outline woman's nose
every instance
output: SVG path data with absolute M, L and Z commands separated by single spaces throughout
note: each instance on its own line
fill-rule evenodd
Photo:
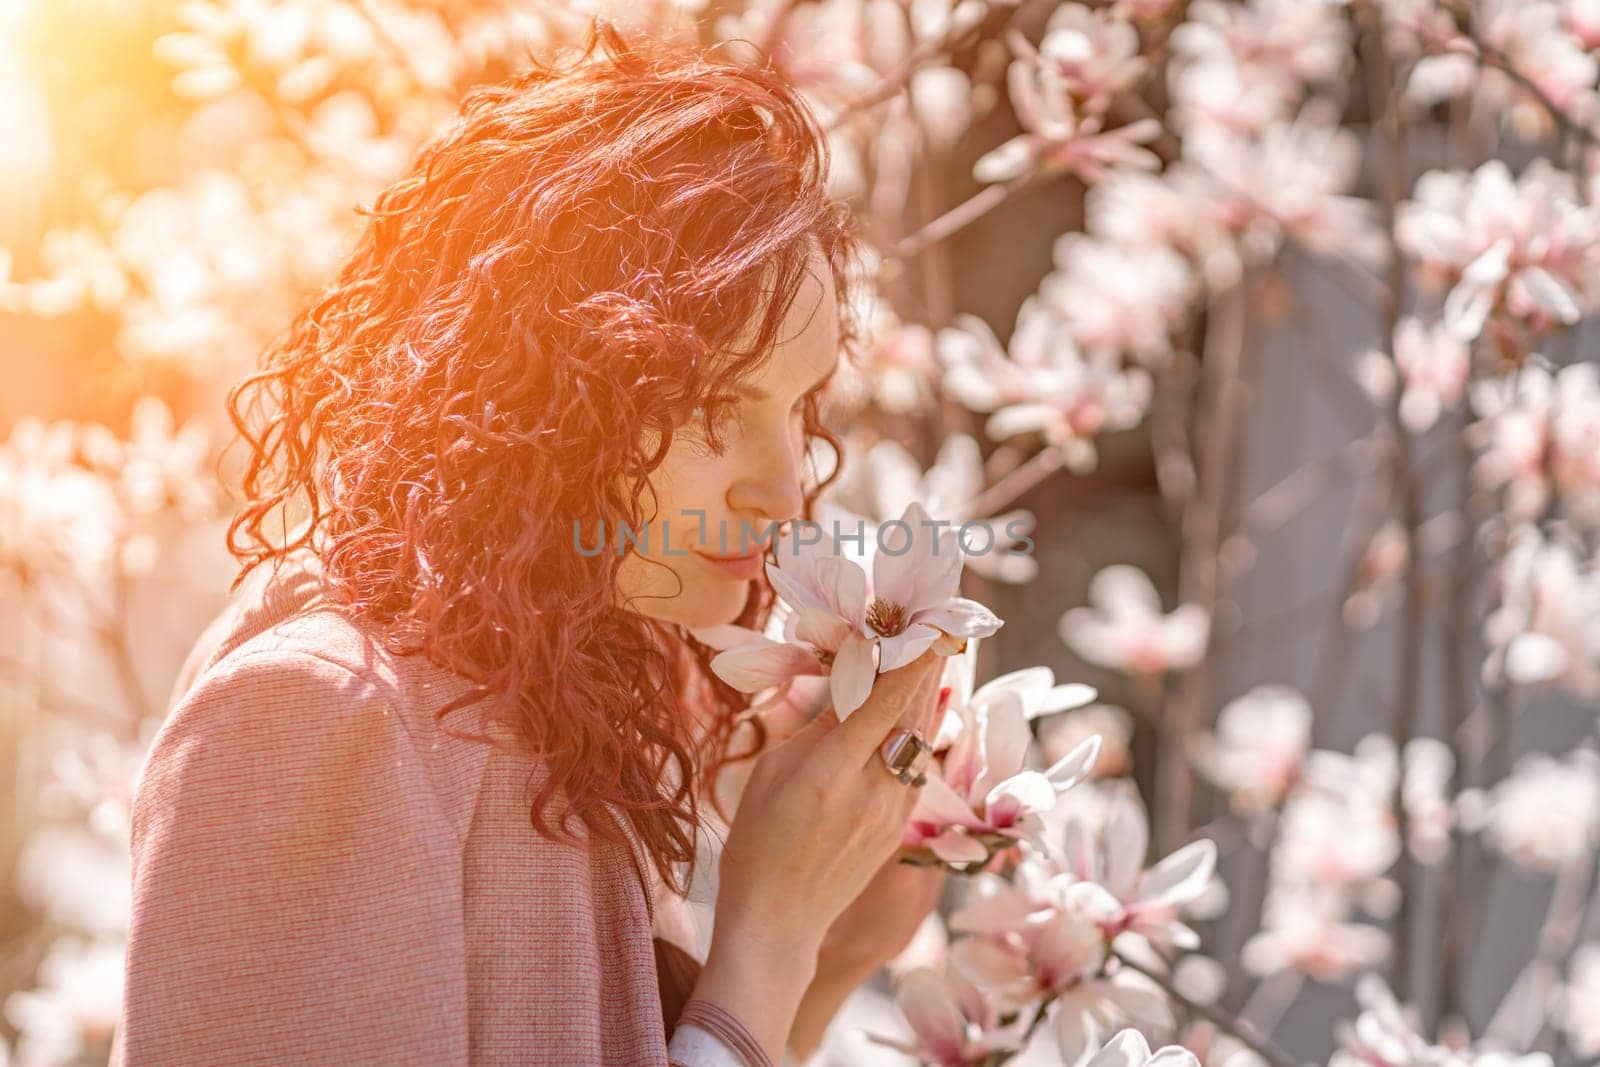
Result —
M 806 443 L 802 435 L 763 449 L 753 449 L 728 493 L 728 504 L 734 514 L 757 526 L 759 534 L 770 524 L 787 522 L 801 517 L 804 506 L 802 479 Z

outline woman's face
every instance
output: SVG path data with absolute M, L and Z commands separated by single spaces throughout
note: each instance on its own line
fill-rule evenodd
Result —
M 634 547 L 630 540 L 615 580 L 623 605 L 640 614 L 695 627 L 731 622 L 745 605 L 751 580 L 758 578 L 772 525 L 801 517 L 803 505 L 803 462 L 807 451 L 802 412 L 808 394 L 820 389 L 838 362 L 837 308 L 831 270 L 816 252 L 780 331 L 773 354 L 759 369 L 734 384 L 739 397 L 719 428 L 725 451 L 714 455 L 695 424 L 675 434 L 666 458 L 649 479 L 659 508 Z M 616 551 L 618 531 L 606 529 L 606 550 Z

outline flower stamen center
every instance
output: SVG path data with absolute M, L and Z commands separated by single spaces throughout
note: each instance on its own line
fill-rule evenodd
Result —
M 893 636 L 900 633 L 905 629 L 906 613 L 904 606 L 875 597 L 866 614 L 866 621 L 871 628 L 882 636 Z

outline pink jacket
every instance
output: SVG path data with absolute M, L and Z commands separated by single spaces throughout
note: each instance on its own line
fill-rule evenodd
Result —
M 581 848 L 548 841 L 533 832 L 523 788 L 541 768 L 524 755 L 457 739 L 437 728 L 430 711 L 465 689 L 467 682 L 419 657 L 394 657 L 320 594 L 314 557 L 303 551 L 293 566 L 260 568 L 196 644 L 173 692 L 176 701 L 140 771 L 132 817 L 133 901 L 124 1004 L 111 1067 L 212 1067 L 223 1064 L 358 1065 L 669 1064 L 696 1064 L 764 1064 L 765 1057 L 736 1019 L 699 1000 L 679 1016 L 700 966 L 692 956 L 653 936 L 656 904 L 635 873 L 644 851 L 591 839 Z M 450 713 L 458 729 L 504 736 L 472 709 Z

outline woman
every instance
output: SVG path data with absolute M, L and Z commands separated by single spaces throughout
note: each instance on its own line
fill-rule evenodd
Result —
M 682 46 L 627 41 L 603 27 L 569 70 L 541 69 L 470 95 L 456 124 L 377 200 L 370 225 L 336 280 L 229 400 L 250 453 L 228 546 L 242 560 L 241 594 L 195 647 L 138 782 L 133 822 L 134 908 L 116 1064 L 761 1064 L 808 1054 L 845 995 L 904 945 L 933 902 L 939 879 L 891 860 L 917 793 L 916 769 L 887 764 L 896 729 L 928 733 L 938 700 L 934 654 L 886 674 L 845 723 L 828 709 L 783 738 L 743 714 L 749 701 L 714 677 L 694 629 L 729 622 L 761 627 L 772 606 L 759 551 L 739 537 L 808 515 L 819 484 L 804 460 L 815 439 L 837 444 L 817 422 L 817 398 L 850 334 L 838 296 L 855 243 L 842 210 L 824 194 L 824 139 L 800 100 L 773 75 Z M 689 872 L 725 764 L 749 773 L 722 850 L 709 947 L 662 935 Z M 293 535 L 274 537 L 297 507 L 307 514 Z M 599 552 L 623 523 L 638 536 Z

